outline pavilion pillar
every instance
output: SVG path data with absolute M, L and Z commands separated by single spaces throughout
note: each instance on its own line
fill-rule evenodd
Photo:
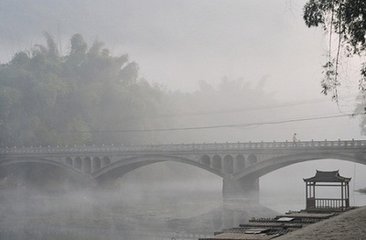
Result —
M 345 202 L 344 195 L 344 191 L 343 182 L 341 182 L 341 207 L 343 211 L 344 209 L 344 200 Z
M 347 186 L 348 191 L 347 195 L 348 207 L 350 207 L 350 195 L 349 190 L 350 192 L 349 187 L 349 183 L 348 181 Z

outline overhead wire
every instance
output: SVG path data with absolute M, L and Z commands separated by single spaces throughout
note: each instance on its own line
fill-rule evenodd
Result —
M 330 101 L 327 99 L 321 98 L 317 98 L 315 99 L 306 100 L 302 101 L 290 102 L 280 104 L 268 105 L 257 106 L 249 107 L 224 110 L 211 111 L 189 112 L 178 113 L 166 114 L 160 114 L 152 116 L 149 116 L 149 119 L 173 118 L 178 117 L 188 117 L 212 115 L 232 113 L 237 113 L 253 111 L 267 110 L 299 106 L 311 104 L 316 103 L 316 104 L 328 102 Z M 132 120 L 141 118 L 141 116 L 127 116 L 122 119 L 125 120 Z M 350 98 L 354 98 L 357 96 L 351 95 L 342 98 L 342 100 L 348 99 Z
M 292 123 L 299 122 L 328 119 L 348 117 L 354 117 L 360 115 L 366 115 L 366 111 L 361 113 L 355 113 L 331 115 L 312 117 L 299 118 L 283 120 L 272 121 L 252 122 L 247 123 L 231 124 L 214 125 L 200 126 L 186 127 L 164 128 L 138 129 L 125 129 L 105 130 L 101 130 L 79 131 L 82 132 L 106 132 L 121 133 L 125 133 L 154 132 L 158 132 L 181 131 L 198 130 L 213 129 L 226 128 L 249 127 L 253 126 L 274 125 Z

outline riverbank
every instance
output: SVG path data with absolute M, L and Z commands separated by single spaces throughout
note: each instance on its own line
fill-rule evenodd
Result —
M 200 240 L 237 240 L 241 239 L 262 240 L 276 239 L 281 240 L 321 240 L 325 239 L 338 240 L 362 240 L 366 239 L 366 206 L 363 207 L 350 209 L 346 212 L 315 212 L 307 212 L 303 211 L 297 212 L 289 212 L 284 215 L 279 215 L 273 218 L 252 218 L 247 224 L 241 224 L 237 227 L 226 229 L 216 233 L 215 236 L 206 238 L 200 238 Z
M 326 239 L 339 240 L 348 240 L 346 239 L 358 240 L 365 239 L 366 233 L 366 207 L 361 207 L 339 215 L 335 217 L 313 224 L 308 226 L 304 228 L 287 234 L 275 239 L 282 240 L 322 240 Z

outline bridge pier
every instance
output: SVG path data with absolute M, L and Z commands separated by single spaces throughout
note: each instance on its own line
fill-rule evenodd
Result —
M 231 175 L 225 175 L 223 179 L 223 197 L 224 201 L 237 200 L 242 200 L 247 202 L 258 203 L 259 201 L 259 178 L 245 178 L 238 180 L 234 179 Z

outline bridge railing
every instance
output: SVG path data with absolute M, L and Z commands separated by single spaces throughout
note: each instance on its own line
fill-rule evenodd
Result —
M 190 144 L 174 144 L 152 145 L 104 145 L 100 146 L 90 145 L 58 146 L 23 147 L 6 147 L 0 148 L 0 154 L 13 154 L 36 153 L 60 153 L 91 152 L 145 152 L 164 151 L 162 152 L 171 151 L 189 151 L 232 150 L 264 149 L 301 149 L 324 148 L 361 148 L 366 147 L 366 140 L 347 140 L 329 141 L 325 140 L 323 141 L 304 141 L 292 142 L 288 141 L 282 142 L 252 142 L 240 143 L 242 142 L 234 143 L 212 143 Z

